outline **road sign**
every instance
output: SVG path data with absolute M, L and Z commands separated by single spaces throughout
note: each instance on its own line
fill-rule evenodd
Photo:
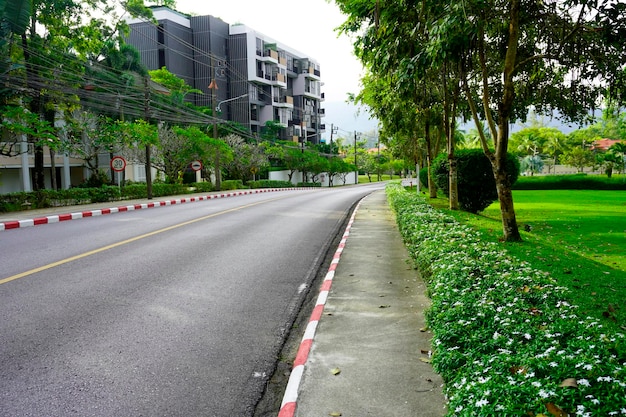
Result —
M 202 165 L 201 161 L 195 160 L 190 165 L 192 170 L 194 171 L 198 171 L 202 169 Z
M 110 165 L 113 170 L 117 172 L 121 172 L 125 170 L 126 166 L 126 162 L 124 158 L 120 156 L 116 156 L 111 159 Z

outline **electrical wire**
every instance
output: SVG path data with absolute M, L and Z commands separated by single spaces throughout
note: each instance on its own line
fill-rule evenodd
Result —
M 108 82 L 100 77 L 81 72 L 76 69 L 68 70 L 73 65 L 84 66 L 84 62 L 75 57 L 76 62 L 67 62 L 68 54 L 57 50 L 55 56 L 66 58 L 64 62 L 52 60 L 51 55 L 45 55 L 36 50 L 28 49 L 28 53 L 39 60 L 43 65 L 30 65 L 31 72 L 27 84 L 22 77 L 3 74 L 0 78 L 6 85 L 23 85 L 15 88 L 26 94 L 32 94 L 43 89 L 60 93 L 74 95 L 80 100 L 88 103 L 90 108 L 97 110 L 109 112 L 114 108 L 123 111 L 124 115 L 137 118 L 145 116 L 143 109 L 145 104 L 145 87 L 136 85 L 127 85 L 121 94 L 119 83 Z M 159 107 L 153 109 L 155 103 L 151 102 L 151 115 L 155 116 L 164 121 L 208 124 L 213 123 L 226 123 L 223 119 L 215 118 L 196 111 L 183 107 L 159 103 Z M 256 89 L 258 93 L 266 94 L 265 90 L 249 80 L 224 60 L 230 71 L 229 75 L 237 81 L 244 82 Z M 114 78 L 119 77 L 119 72 L 107 66 L 102 62 L 98 62 L 96 68 L 101 71 L 100 75 L 104 75 Z M 190 48 L 199 55 L 220 60 L 221 58 L 187 43 Z M 211 66 L 192 57 L 187 56 L 181 52 L 168 48 L 172 52 L 180 54 L 195 63 L 200 65 Z M 53 81 L 46 77 L 39 77 L 33 74 L 49 72 L 54 68 L 53 72 L 54 76 Z M 97 94 L 83 87 L 91 84 L 97 85 Z M 294 106 L 294 109 L 306 113 L 308 109 Z M 169 31 L 165 30 L 167 34 L 184 41 Z M 77 85 L 79 81 L 83 81 L 83 86 Z

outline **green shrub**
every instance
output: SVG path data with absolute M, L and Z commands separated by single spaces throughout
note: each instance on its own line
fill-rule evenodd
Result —
M 599 175 L 576 174 L 572 175 L 558 175 L 530 176 L 520 177 L 514 185 L 513 189 L 518 190 L 555 190 L 559 189 L 574 190 L 626 190 L 626 182 L 624 177 L 614 176 L 610 178 Z
M 286 188 L 293 187 L 292 183 L 288 181 L 274 180 L 259 180 L 257 181 L 251 181 L 247 183 L 250 188 Z
M 449 416 L 591 415 L 596 416 L 624 415 L 626 411 L 626 336 L 612 332 L 571 304 L 569 292 L 546 273 L 512 257 L 497 243 L 483 242 L 479 233 L 469 227 L 458 224 L 452 217 L 434 209 L 415 193 L 406 192 L 399 183 L 387 185 L 387 197 L 410 255 L 426 281 L 432 304 L 427 313 L 428 326 L 433 333 L 433 367 L 444 378 Z
M 132 199 L 147 198 L 147 190 L 145 184 L 137 183 L 132 183 L 134 184 L 125 185 L 121 190 L 122 195 L 122 199 Z
M 178 195 L 185 194 L 189 193 L 188 189 L 188 185 L 179 184 L 154 183 L 152 189 L 153 193 L 153 197 L 158 197 Z M 144 189 L 146 186 L 144 183 Z
M 244 189 L 243 181 L 241 180 L 225 180 L 221 182 L 221 190 L 224 191 L 240 189 Z
M 99 188 L 94 188 L 90 189 L 90 197 L 92 203 L 101 202 L 115 201 L 120 200 L 121 196 L 120 188 L 116 186 L 103 186 Z
M 203 182 L 187 184 L 191 187 L 195 188 L 195 192 L 209 192 L 213 191 L 213 187 L 212 183 L 207 181 L 208 182 Z
M 457 162 L 458 194 L 459 205 L 462 210 L 474 213 L 481 211 L 498 199 L 496 186 L 490 161 L 481 149 L 456 150 L 455 157 Z M 433 179 L 437 185 L 445 194 L 449 194 L 449 162 L 446 154 L 441 154 L 432 162 Z M 519 175 L 519 162 L 513 154 L 507 154 L 507 171 L 509 175 L 509 183 L 514 185 Z
M 103 170 L 98 170 L 95 172 L 93 172 L 91 176 L 86 181 L 79 185 L 79 187 L 84 188 L 98 188 L 104 185 L 111 185 L 111 178 L 107 172 Z
M 323 185 L 320 183 L 313 183 L 305 182 L 307 183 L 301 182 L 296 184 L 297 187 L 320 187 Z

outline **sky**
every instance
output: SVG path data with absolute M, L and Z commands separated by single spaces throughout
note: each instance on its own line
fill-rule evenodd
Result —
M 370 118 L 366 111 L 347 103 L 348 93 L 358 94 L 361 87 L 359 81 L 363 71 L 360 63 L 354 55 L 351 40 L 345 35 L 339 36 L 335 29 L 346 20 L 333 1 L 321 0 L 290 0 L 286 2 L 264 2 L 256 0 L 211 0 L 207 1 L 189 0 L 176 0 L 176 10 L 193 15 L 211 15 L 217 17 L 230 24 L 241 23 L 316 60 L 320 65 L 322 90 L 325 94 L 325 100 L 321 106 L 327 110 L 323 122 L 326 126 L 326 132 L 321 136 L 328 141 L 332 124 L 339 129 L 334 137 L 353 137 L 355 131 L 364 133 L 374 131 L 377 127 L 377 121 Z

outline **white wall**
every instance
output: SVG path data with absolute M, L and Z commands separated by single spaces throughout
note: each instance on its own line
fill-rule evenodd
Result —
M 283 171 L 273 171 L 269 172 L 269 180 L 288 181 L 288 175 L 289 171 L 285 170 Z M 318 182 L 321 182 L 322 186 L 327 187 L 329 186 L 329 177 L 327 173 L 322 173 L 318 178 Z M 302 173 L 298 172 L 294 172 L 292 179 L 292 184 L 296 184 L 302 181 Z M 346 185 L 355 184 L 355 173 L 349 173 L 346 178 Z M 344 184 L 340 177 L 336 175 L 333 181 L 333 186 L 340 186 Z

